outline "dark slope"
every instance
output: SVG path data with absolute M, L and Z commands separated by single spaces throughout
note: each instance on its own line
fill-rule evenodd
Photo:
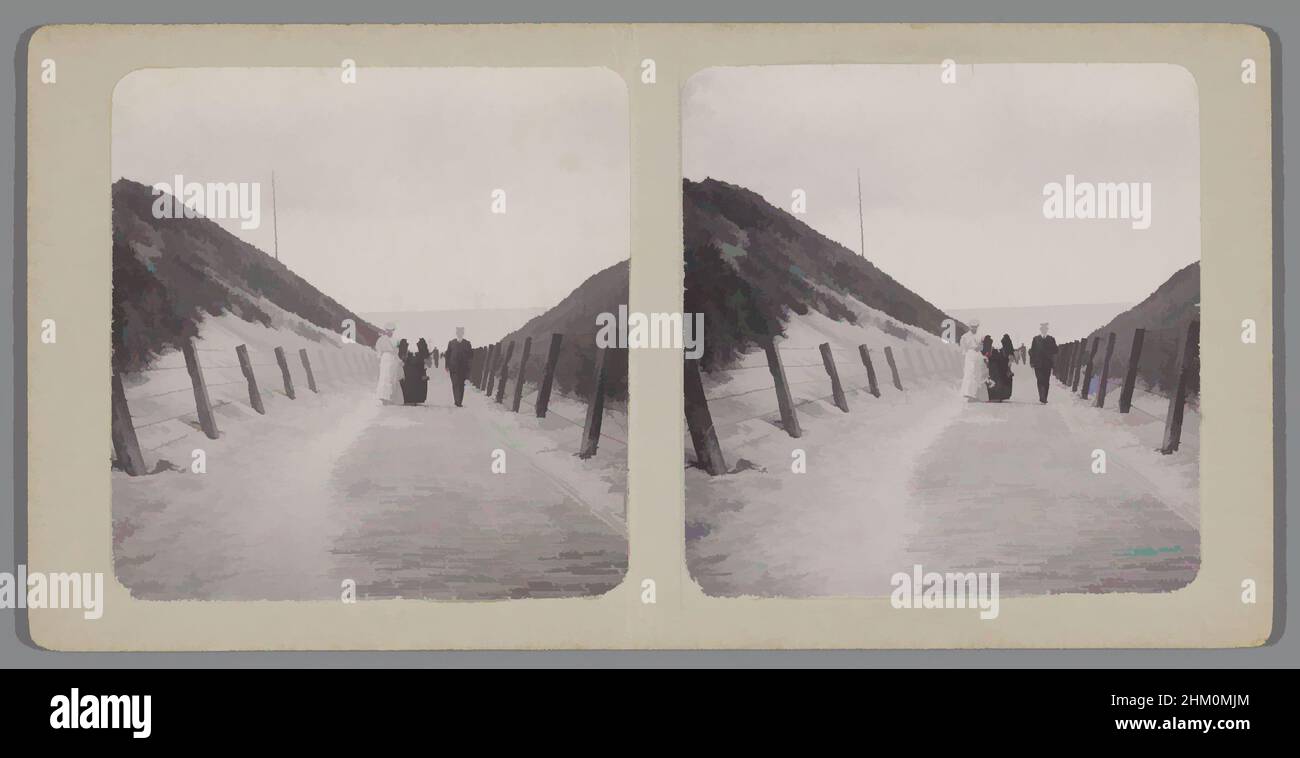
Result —
M 849 295 L 901 322 L 938 335 L 946 314 L 860 256 L 828 238 L 748 189 L 713 179 L 700 182 L 684 181 L 685 310 L 705 313 L 706 348 L 703 365 L 708 368 L 726 365 L 742 352 L 766 338 L 781 334 L 790 313 L 805 314 L 812 309 L 832 318 L 857 323 L 856 313 L 840 298 Z M 906 339 L 906 332 L 899 329 L 898 336 Z
M 152 211 L 154 197 L 150 187 L 122 178 L 113 185 L 113 289 L 112 338 L 114 367 L 124 371 L 141 368 L 162 350 L 197 334 L 198 323 L 206 316 L 228 311 L 245 320 L 271 326 L 271 316 L 258 302 L 267 301 L 323 329 L 337 333 L 346 317 L 356 321 L 358 343 L 373 345 L 378 330 L 323 293 L 274 258 L 234 236 L 207 218 L 156 219 Z
M 1104 354 L 1108 334 L 1113 331 L 1116 335 L 1116 347 L 1110 363 L 1110 378 L 1122 379 L 1127 371 L 1134 330 L 1139 327 L 1146 329 L 1138 371 L 1138 385 L 1161 394 L 1168 394 L 1177 377 L 1180 349 L 1184 343 L 1189 322 L 1199 317 L 1197 305 L 1200 301 L 1200 265 L 1197 261 L 1178 271 L 1144 300 L 1088 335 L 1089 342 L 1095 337 L 1101 337 L 1098 349 L 1098 367 Z M 1192 394 L 1199 395 L 1199 365 L 1191 389 Z
M 533 318 L 501 340 L 502 347 L 516 342 L 510 374 L 514 376 L 522 351 L 525 338 L 533 338 L 525 379 L 530 382 L 540 382 L 552 333 L 564 334 L 555 380 L 556 390 L 588 398 L 594 383 L 596 318 L 599 313 L 617 314 L 619 306 L 627 303 L 629 290 L 629 263 L 622 261 L 591 276 L 555 306 Z M 625 400 L 627 389 L 627 350 L 614 348 L 608 356 L 607 397 L 616 400 Z

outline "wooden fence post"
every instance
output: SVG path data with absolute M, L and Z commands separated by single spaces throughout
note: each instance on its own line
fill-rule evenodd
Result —
M 876 397 L 880 397 L 880 391 L 878 387 L 877 379 L 871 358 L 869 349 L 864 343 L 859 346 L 860 356 L 867 373 L 869 384 L 869 392 Z
M 830 378 L 833 399 L 836 406 L 844 412 L 849 412 L 848 405 L 832 355 L 829 343 L 820 343 L 819 348 L 825 369 Z
M 716 476 L 726 473 L 726 466 L 707 403 L 697 360 L 684 359 L 684 401 L 686 421 L 696 455 L 698 464 L 711 475 Z
M 291 399 L 296 399 L 292 380 L 284 349 L 278 346 L 275 349 L 275 355 L 282 374 L 284 389 L 287 396 Z
M 484 349 L 481 347 L 471 350 L 470 371 L 468 379 L 470 385 L 476 388 L 478 387 L 478 380 L 481 373 L 481 362 L 482 354 Z
M 526 337 L 524 343 L 519 365 L 512 403 L 512 412 L 517 413 L 520 408 L 527 364 L 529 358 L 531 347 L 531 337 Z
M 1088 349 L 1088 342 L 1086 337 L 1080 342 L 1079 355 L 1074 369 L 1074 373 L 1070 383 L 1072 392 L 1078 392 L 1080 380 L 1083 370 L 1083 366 L 1086 361 Z
M 299 355 L 304 368 L 309 389 L 314 393 L 318 393 L 317 387 L 307 352 L 305 348 L 300 348 Z
M 546 416 L 556 368 L 559 359 L 563 335 L 559 333 L 553 333 L 541 384 L 539 389 L 535 407 L 537 417 L 542 419 Z
M 883 350 L 888 365 L 890 369 L 894 386 L 899 390 L 903 389 L 894 357 L 891 347 L 887 346 Z
M 146 468 L 133 424 L 120 375 L 114 370 L 111 379 L 111 438 L 115 456 L 120 466 L 131 476 L 138 476 L 146 473 Z
M 1145 333 L 1145 328 L 1135 328 L 1128 365 L 1119 401 L 1119 413 L 1129 413 L 1135 388 L 1139 362 L 1141 355 Z
M 1067 382 L 1070 386 L 1072 392 L 1077 391 L 1082 370 L 1083 363 L 1085 359 L 1087 350 L 1087 339 L 1083 338 L 1079 342 L 1070 380 Z
M 1109 375 L 1109 365 L 1112 355 L 1114 349 L 1116 336 L 1114 332 L 1110 332 L 1108 336 L 1105 353 L 1103 359 L 1099 381 L 1098 391 L 1095 404 L 1096 408 L 1103 408 L 1106 395 L 1106 386 Z
M 579 458 L 590 458 L 596 454 L 602 425 L 607 374 L 606 357 L 608 352 L 607 348 L 597 347 L 595 365 L 595 384 L 592 397 L 589 401 L 584 426 L 583 441 L 579 454 Z
M 773 378 L 782 425 L 789 436 L 793 438 L 800 438 L 801 430 L 790 393 L 788 381 L 774 340 L 769 338 L 764 343 L 764 348 L 769 370 Z
M 1091 380 L 1093 375 L 1095 357 L 1099 347 L 1100 341 L 1100 336 L 1093 338 L 1091 347 L 1088 353 L 1080 388 L 1080 397 L 1086 400 L 1089 396 Z
M 260 393 L 248 353 L 246 345 L 242 344 L 236 347 L 237 358 L 242 372 L 246 379 L 248 388 L 250 404 L 258 414 L 265 414 L 265 410 L 262 397 Z
M 212 439 L 217 439 L 219 435 L 197 353 L 193 340 L 189 338 L 184 341 L 182 347 L 187 369 L 191 379 L 199 424 L 205 435 Z
M 501 363 L 496 392 L 495 398 L 495 402 L 499 404 L 503 402 L 504 395 L 508 374 L 509 366 L 515 347 L 515 343 L 512 339 L 508 345 L 503 359 Z
M 488 352 L 484 364 L 482 387 L 485 393 L 490 396 L 492 392 L 494 380 L 494 369 L 499 360 L 500 346 L 496 342 L 488 346 Z
M 1186 340 L 1183 346 L 1176 389 L 1170 399 L 1170 405 L 1167 413 L 1163 444 L 1160 450 L 1161 454 L 1169 454 L 1177 450 L 1180 445 L 1186 395 L 1192 372 L 1195 366 L 1199 350 L 1199 320 L 1192 320 L 1188 326 Z

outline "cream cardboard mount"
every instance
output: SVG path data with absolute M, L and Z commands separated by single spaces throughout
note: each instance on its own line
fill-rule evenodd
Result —
M 0 604 L 25 610 L 32 643 L 55 650 L 1236 647 L 1266 644 L 1274 628 L 1272 80 L 1267 35 L 1240 25 L 838 25 L 48 26 L 34 32 L 27 47 L 27 555 L 0 579 Z

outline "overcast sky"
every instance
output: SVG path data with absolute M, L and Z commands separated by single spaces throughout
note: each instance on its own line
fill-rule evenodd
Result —
M 807 224 L 854 251 L 860 250 L 856 170 L 861 170 L 867 258 L 940 308 L 964 308 L 1138 302 L 1179 269 L 1200 258 L 1198 101 L 1193 77 L 1178 66 L 1148 64 L 1013 64 L 958 66 L 956 84 L 943 85 L 937 65 L 752 66 L 709 69 L 690 78 L 683 96 L 683 169 L 689 179 L 711 177 L 750 188 L 788 211 L 795 187 L 807 191 Z M 1152 225 L 1143 232 L 1125 221 L 1046 220 L 1042 213 L 1044 184 L 1064 181 L 1069 173 L 1082 182 L 1152 182 Z
M 238 221 L 221 221 L 224 228 L 267 252 L 273 249 L 270 178 L 275 171 L 280 259 L 325 293 L 359 312 L 552 306 L 591 275 L 629 255 L 629 136 L 626 89 L 620 78 L 604 69 L 362 69 L 355 84 L 342 84 L 339 69 L 154 69 L 134 72 L 116 86 L 113 105 L 112 175 L 151 185 L 182 173 L 188 182 L 262 182 L 262 223 L 259 229 L 241 230 Z M 506 214 L 491 214 L 492 191 L 506 190 Z

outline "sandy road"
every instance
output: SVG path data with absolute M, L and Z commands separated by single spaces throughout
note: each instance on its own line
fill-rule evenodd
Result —
M 626 565 L 626 536 L 576 498 L 574 492 L 513 453 L 505 474 L 492 473 L 493 451 L 508 448 L 484 396 L 467 388 L 465 409 L 452 408 L 445 374 L 437 371 L 427 405 L 414 407 L 379 406 L 362 392 L 312 394 L 247 423 L 223 426 L 222 439 L 186 442 L 207 449 L 209 473 L 166 472 L 136 479 L 114 472 L 114 556 L 118 577 L 138 597 L 149 599 L 338 599 L 343 580 L 355 580 L 359 596 L 473 600 L 601 594 L 620 582 Z
M 999 571 L 1003 595 L 1072 592 L 1165 592 L 1189 584 L 1199 567 L 1199 532 L 1178 515 L 1138 471 L 1141 460 L 1109 461 L 1104 474 L 1093 472 L 1093 450 L 1105 445 L 1072 427 L 1067 414 L 1097 412 L 1069 402 L 1062 385 L 1053 381 L 1047 406 L 1038 404 L 1032 373 L 1027 367 L 1019 369 L 1011 402 L 966 404 L 916 463 L 910 487 L 913 527 L 907 541 L 906 556 L 930 570 Z
M 887 596 L 892 575 L 920 564 L 928 571 L 995 571 L 1001 574 L 1000 592 L 1007 595 L 1067 592 L 1152 592 L 1173 590 L 1192 581 L 1199 565 L 1199 533 L 1141 472 L 1157 463 L 1149 449 L 1114 450 L 1105 474 L 1092 473 L 1092 450 L 1110 444 L 1089 434 L 1105 413 L 1069 400 L 1059 383 L 1053 383 L 1051 403 L 1039 405 L 1032 370 L 1019 364 L 1011 402 L 966 404 L 948 384 L 938 383 L 873 399 L 861 394 L 849 400 L 854 412 L 846 415 L 828 406 L 804 409 L 805 435 L 796 441 L 779 432 L 724 439 L 728 452 L 762 467 L 713 478 L 693 469 L 687 472 L 687 556 L 692 576 L 709 594 L 781 596 Z M 791 473 L 789 461 L 795 449 L 807 453 L 807 474 Z M 1107 432 L 1123 434 L 1122 425 Z

